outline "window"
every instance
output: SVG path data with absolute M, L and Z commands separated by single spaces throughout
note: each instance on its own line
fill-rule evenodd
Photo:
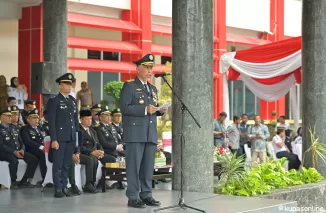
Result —
M 94 97 L 94 101 L 97 103 L 101 102 L 103 100 L 109 101 L 111 103 L 113 102 L 113 98 L 109 96 L 106 95 L 103 88 L 105 84 L 111 81 L 116 81 L 121 79 L 120 73 L 114 72 L 100 72 L 96 71 L 96 72 L 91 71 L 89 72 L 88 73 L 88 87 L 92 89 Z M 88 59 L 107 60 L 121 61 L 120 60 L 120 53 L 118 52 L 108 52 L 98 51 L 88 50 Z
M 254 115 L 260 113 L 260 102 L 259 98 L 252 93 L 243 83 L 240 79 L 236 81 L 228 81 L 229 92 L 230 114 L 230 120 L 235 115 L 241 116 L 243 113 L 247 113 L 249 117 L 249 119 L 253 119 Z

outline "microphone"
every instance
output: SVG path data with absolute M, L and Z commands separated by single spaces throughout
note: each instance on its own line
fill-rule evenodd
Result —
M 171 75 L 171 73 L 156 73 L 158 74 L 154 74 L 154 76 L 155 78 L 169 76 L 167 75 Z

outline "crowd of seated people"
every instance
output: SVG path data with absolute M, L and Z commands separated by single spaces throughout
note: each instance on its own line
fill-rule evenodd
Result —
M 43 111 L 43 119 L 40 119 L 38 110 L 35 106 L 35 101 L 29 100 L 25 100 L 25 110 L 20 110 L 15 104 L 15 99 L 11 97 L 8 100 L 8 107 L 0 110 L 0 161 L 5 161 L 9 163 L 9 168 L 11 180 L 11 189 L 41 187 L 45 178 L 47 171 L 44 142 L 44 138 L 49 135 L 49 129 L 47 119 L 47 111 Z M 125 157 L 125 147 L 123 143 L 123 129 L 121 123 L 121 114 L 118 108 L 110 112 L 107 106 L 96 104 L 88 109 L 80 110 L 79 114 L 80 122 L 79 131 L 79 139 L 72 157 L 74 163 L 69 172 L 69 181 L 71 185 L 69 191 L 69 195 L 81 195 L 81 190 L 85 193 L 99 193 L 96 183 L 96 175 L 100 161 L 104 165 L 110 162 L 117 162 L 120 158 Z M 80 190 L 76 185 L 74 164 L 80 164 L 85 165 L 86 184 Z M 26 172 L 21 180 L 17 183 L 17 175 L 19 159 L 24 160 L 27 165 Z M 42 180 L 37 183 L 36 186 L 31 183 L 38 165 L 40 169 Z M 106 188 L 110 188 L 125 189 L 125 185 L 120 181 Z M 51 148 L 48 157 L 49 162 L 53 162 Z M 167 154 L 169 162 L 171 161 L 171 155 Z M 161 151 L 161 147 L 157 150 Z

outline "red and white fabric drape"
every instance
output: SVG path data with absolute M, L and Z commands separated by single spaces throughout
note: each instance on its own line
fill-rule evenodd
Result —
M 221 73 L 226 73 L 229 80 L 237 80 L 241 79 L 244 83 L 255 95 L 264 100 L 269 101 L 273 101 L 277 100 L 288 93 L 295 83 L 301 83 L 301 37 L 297 37 L 278 42 L 256 47 L 250 49 L 227 53 L 222 55 L 220 66 Z

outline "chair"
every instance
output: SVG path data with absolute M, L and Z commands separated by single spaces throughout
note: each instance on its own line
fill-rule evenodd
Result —
M 246 156 L 245 163 L 246 167 L 245 165 L 245 170 L 249 171 L 248 170 L 250 169 L 251 165 L 251 147 L 250 149 L 246 143 L 244 146 L 244 148 Z
M 6 188 L 10 188 L 11 186 L 11 179 L 9 169 L 9 163 L 5 161 L 0 161 L 0 171 L 2 171 L 2 175 L 0 175 L 0 184 L 5 186 Z M 20 181 L 22 178 L 26 170 L 27 166 L 27 165 L 24 160 L 20 159 L 17 161 L 19 161 L 17 175 L 17 181 Z

